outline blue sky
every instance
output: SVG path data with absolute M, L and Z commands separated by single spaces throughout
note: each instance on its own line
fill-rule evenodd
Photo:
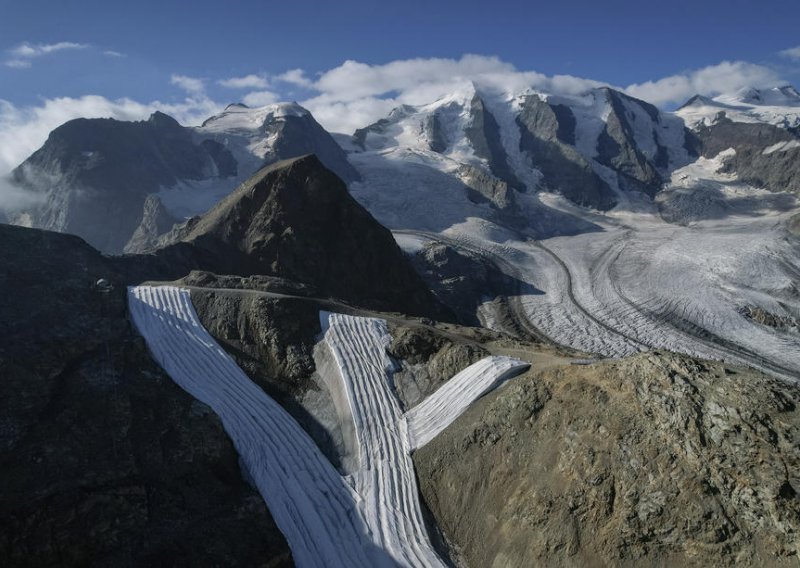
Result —
M 796 0 L 674 0 L 654 2 L 624 0 L 482 1 L 296 1 L 155 2 L 0 0 L 0 162 L 17 159 L 3 150 L 4 139 L 22 140 L 22 146 L 38 144 L 56 121 L 81 115 L 135 118 L 159 106 L 186 122 L 196 121 L 228 102 L 243 100 L 256 104 L 295 99 L 308 106 L 327 127 L 344 131 L 382 114 L 395 102 L 416 102 L 459 79 L 488 75 L 514 86 L 527 82 L 550 88 L 580 88 L 585 78 L 609 83 L 669 109 L 697 91 L 712 93 L 750 83 L 800 82 L 800 51 L 785 51 L 800 46 L 800 3 Z M 561 73 L 571 79 L 550 80 Z M 464 59 L 466 53 L 483 57 Z

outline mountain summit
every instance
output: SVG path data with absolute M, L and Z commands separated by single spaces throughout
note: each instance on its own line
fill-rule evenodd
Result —
M 350 196 L 344 183 L 315 156 L 309 155 L 264 167 L 207 213 L 191 219 L 166 239 L 172 245 L 157 253 L 168 258 L 174 254 L 195 259 L 195 267 L 220 274 L 276 276 L 311 285 L 321 294 L 384 309 L 401 309 L 408 313 L 443 315 L 432 295 L 412 268 L 390 233 Z

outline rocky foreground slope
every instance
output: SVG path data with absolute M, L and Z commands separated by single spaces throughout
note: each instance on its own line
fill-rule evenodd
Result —
M 258 493 L 247 484 L 240 471 L 238 456 L 217 416 L 174 384 L 155 363 L 127 320 L 125 271 L 76 237 L 0 224 L 0 293 L 6 300 L 0 303 L 0 475 L 0 562 L 3 566 L 291 565 L 289 550 Z M 106 278 L 115 285 L 111 291 L 94 285 L 98 278 Z
M 414 454 L 421 490 L 442 530 L 468 566 L 727 566 L 732 565 L 795 566 L 800 542 L 800 445 L 797 438 L 800 431 L 800 389 L 745 370 L 662 352 L 652 352 L 613 362 L 533 371 L 480 401 L 435 440 Z

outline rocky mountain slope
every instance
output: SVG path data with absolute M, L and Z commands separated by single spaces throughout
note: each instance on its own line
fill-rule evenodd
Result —
M 221 274 L 277 276 L 312 286 L 315 295 L 340 298 L 366 306 L 400 310 L 411 314 L 448 316 L 412 268 L 390 233 L 350 196 L 344 183 L 313 155 L 281 162 L 262 169 L 207 213 L 191 219 L 160 242 L 163 247 L 154 254 L 166 263 L 190 263 L 192 267 Z
M 726 566 L 730 565 L 791 566 L 797 562 L 800 503 L 797 492 L 800 468 L 798 388 L 745 370 L 664 353 L 650 353 L 619 361 L 586 366 L 566 366 L 528 374 L 480 401 L 432 443 L 417 451 L 414 457 L 423 494 L 442 530 L 469 566 Z
M 398 107 L 384 119 L 357 131 L 353 137 L 351 159 L 365 174 L 371 187 L 388 192 L 390 180 L 372 175 L 373 165 L 389 157 L 432 169 L 468 187 L 472 185 L 458 164 L 480 168 L 518 192 L 544 190 L 562 194 L 574 203 L 603 210 L 611 208 L 632 193 L 656 194 L 670 170 L 689 162 L 693 156 L 689 135 L 681 120 L 650 105 L 609 88 L 594 89 L 581 96 L 557 96 L 529 91 L 520 93 L 498 93 L 469 84 L 454 93 L 427 105 Z
M 30 211 L 20 213 L 20 222 L 32 226 L 80 235 L 97 248 L 109 252 L 121 252 L 141 222 L 146 197 L 161 187 L 173 185 L 182 179 L 195 180 L 236 176 L 236 167 L 229 152 L 215 142 L 197 144 L 188 131 L 167 115 L 155 112 L 147 122 L 125 122 L 108 119 L 78 119 L 67 123 L 53 131 L 44 145 L 13 172 L 12 179 L 30 191 L 40 194 L 44 203 Z
M 0 561 L 4 566 L 167 565 L 292 565 L 288 548 L 259 495 L 245 481 L 239 469 L 239 458 L 216 415 L 175 385 L 151 359 L 140 337 L 132 330 L 127 318 L 125 269 L 98 253 L 77 237 L 0 224 L 0 290 L 6 299 L 0 307 L 0 365 L 3 369 L 0 392 Z M 109 280 L 114 289 L 94 285 L 100 277 Z
M 150 246 L 176 222 L 205 211 L 264 165 L 285 159 L 313 153 L 346 180 L 358 179 L 358 175 L 339 146 L 305 109 L 297 105 L 287 104 L 252 110 L 240 105 L 233 105 L 198 128 L 186 128 L 159 111 L 143 122 L 127 122 L 110 119 L 80 119 L 69 122 L 53 131 L 45 144 L 13 172 L 11 181 L 32 194 L 36 206 L 11 214 L 11 221 L 22 225 L 77 234 L 102 251 L 108 253 L 137 252 Z
M 11 301 L 0 307 L 0 362 L 7 372 L 0 401 L 0 551 L 11 566 L 33 556 L 38 563 L 134 565 L 175 558 L 178 542 L 198 552 L 188 563 L 238 564 L 290 562 L 285 543 L 239 468 L 235 451 L 214 415 L 174 386 L 152 361 L 125 318 L 125 286 L 155 280 L 187 287 L 199 320 L 256 385 L 286 408 L 344 476 L 358 470 L 352 430 L 325 378 L 335 364 L 320 346 L 320 310 L 381 320 L 380 340 L 371 347 L 394 402 L 405 411 L 423 402 L 454 374 L 487 355 L 508 355 L 531 361 L 534 370 L 485 398 L 414 456 L 420 486 L 435 520 L 425 531 L 435 540 L 437 523 L 452 547 L 434 541 L 437 554 L 468 566 L 792 564 L 797 558 L 798 503 L 797 380 L 800 366 L 800 241 L 797 236 L 795 93 L 788 88 L 692 102 L 674 115 L 606 87 L 570 97 L 536 92 L 500 93 L 470 84 L 431 104 L 400 108 L 338 144 L 295 103 L 251 109 L 236 104 L 192 130 L 158 113 L 149 122 L 79 121 L 65 125 L 14 174 L 18 183 L 45 196 L 45 205 L 13 219 L 86 233 L 108 250 L 147 253 L 105 258 L 78 238 L 0 225 L 0 286 Z M 484 325 L 470 329 L 413 318 L 408 314 Z M 125 184 L 105 185 L 123 172 Z M 286 154 L 318 154 L 280 161 Z

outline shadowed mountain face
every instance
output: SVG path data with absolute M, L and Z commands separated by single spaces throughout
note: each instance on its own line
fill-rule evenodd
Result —
M 634 122 L 638 117 L 629 110 L 634 105 L 644 112 L 654 125 L 658 123 L 660 113 L 654 106 L 630 97 L 611 89 L 600 89 L 606 95 L 609 111 L 605 126 L 598 140 L 598 161 L 616 171 L 621 189 L 628 191 L 639 191 L 652 196 L 659 190 L 663 180 L 656 168 L 666 169 L 669 164 L 667 148 L 660 145 L 655 137 L 656 152 L 649 160 L 637 145 Z
M 170 228 L 184 209 L 192 210 L 192 214 L 204 210 L 263 165 L 313 152 L 346 181 L 358 179 L 358 174 L 348 162 L 345 153 L 308 112 L 297 105 L 275 105 L 275 112 L 257 116 L 261 121 L 242 129 L 236 121 L 251 120 L 257 111 L 234 104 L 223 113 L 210 119 L 201 128 L 185 128 L 164 113 L 156 112 L 147 121 L 127 122 L 110 119 L 81 119 L 70 121 L 53 131 L 45 144 L 13 172 L 12 181 L 42 198 L 39 205 L 15 215 L 13 219 L 20 224 L 79 235 L 104 253 L 137 252 L 152 244 L 157 236 Z M 177 196 L 171 196 L 177 212 L 165 209 L 158 193 L 169 188 L 181 188 Z M 209 203 L 198 208 L 194 203 Z
M 498 178 L 506 182 L 509 186 L 519 190 L 525 190 L 524 186 L 515 175 L 509 166 L 508 161 L 502 142 L 502 136 L 497 121 L 476 92 L 470 103 L 470 122 L 464 133 L 474 150 L 476 156 L 487 161 L 491 173 Z
M 118 261 L 104 257 L 77 237 L 33 229 L 0 225 L 0 293 L 6 300 L 0 303 L 0 450 L 0 563 L 4 566 L 51 566 L 234 565 L 291 566 L 289 550 L 260 495 L 244 480 L 236 451 L 217 416 L 174 384 L 155 363 L 127 318 L 125 270 Z M 102 290 L 94 285 L 99 277 L 111 281 L 114 290 Z
M 30 224 L 35 227 L 77 234 L 103 252 L 120 253 L 142 221 L 146 197 L 162 187 L 169 187 L 181 180 L 201 180 L 236 176 L 236 167 L 229 152 L 212 140 L 196 143 L 189 131 L 163 113 L 154 113 L 147 122 L 126 122 L 109 119 L 81 119 L 70 121 L 53 131 L 44 145 L 13 172 L 12 179 L 23 187 L 44 197 L 44 203 L 30 212 Z
M 256 274 L 275 276 L 311 285 L 320 294 L 377 308 L 402 311 L 413 314 L 447 316 L 413 269 L 389 232 L 350 196 L 345 185 L 314 156 L 307 157 L 281 162 L 261 170 L 206 214 L 191 219 L 165 239 L 166 247 L 155 254 L 166 263 L 189 263 L 190 267 L 218 273 L 245 276 Z

